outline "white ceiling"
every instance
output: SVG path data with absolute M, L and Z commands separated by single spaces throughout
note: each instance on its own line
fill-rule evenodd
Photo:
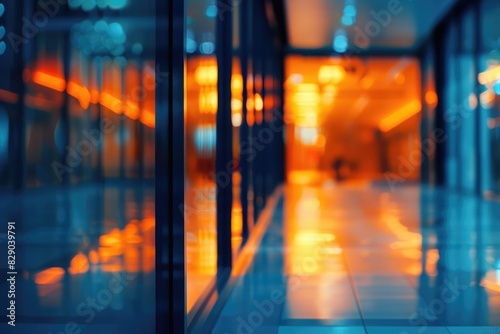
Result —
M 338 28 L 344 28 L 347 33 L 350 46 L 359 44 L 354 42 L 356 35 L 356 27 L 362 31 L 366 31 L 366 27 L 371 21 L 377 22 L 371 12 L 387 11 L 390 5 L 398 0 L 356 0 L 357 13 L 356 22 L 352 27 L 344 27 L 341 23 L 341 19 L 346 0 L 285 0 L 285 8 L 287 18 L 289 43 L 291 48 L 300 49 L 332 49 L 332 44 L 335 32 Z M 390 21 L 385 27 L 381 27 L 380 32 L 368 37 L 369 41 L 368 50 L 378 50 L 411 49 L 419 44 L 419 41 L 431 34 L 433 28 L 438 22 L 450 9 L 456 0 L 399 0 L 401 10 L 399 14 L 391 14 Z

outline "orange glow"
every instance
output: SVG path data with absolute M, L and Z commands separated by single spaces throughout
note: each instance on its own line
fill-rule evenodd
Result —
M 6 102 L 7 103 L 14 104 L 18 102 L 19 95 L 15 93 L 9 92 L 10 91 L 0 89 L 0 101 Z
M 196 69 L 195 74 L 196 83 L 201 86 L 213 86 L 217 84 L 218 71 L 216 65 L 212 65 L 208 66 L 200 66 Z
M 40 71 L 35 71 L 32 78 L 34 82 L 41 85 L 59 92 L 63 92 L 64 91 L 66 87 L 66 83 L 64 79 L 59 77 L 54 76 Z
M 89 253 L 89 257 L 90 263 L 95 264 L 99 263 L 100 258 L 99 257 L 99 253 L 95 250 L 91 250 Z
M 125 228 L 123 232 L 124 240 L 125 243 L 130 244 L 140 244 L 144 241 L 140 235 L 140 231 L 138 226 L 137 225 L 138 221 L 132 221 L 132 222 L 128 224 Z
M 125 270 L 128 272 L 136 273 L 141 271 L 141 266 L 140 249 L 137 247 L 127 247 L 125 250 L 124 254 L 124 258 Z
M 79 100 L 80 105 L 83 109 L 87 109 L 90 103 L 90 94 L 88 90 L 85 86 L 81 86 L 72 81 L 70 81 L 67 86 L 67 91 L 69 95 L 74 97 Z
M 295 235 L 294 241 L 302 245 L 308 245 L 315 244 L 319 242 L 332 242 L 336 239 L 335 235 L 328 233 L 322 233 L 318 231 L 309 231 L 305 230 L 300 232 Z M 318 205 L 315 210 L 319 209 L 319 200 Z
M 122 101 L 119 99 L 106 92 L 101 93 L 101 97 L 100 101 L 101 105 L 109 109 L 117 114 L 122 114 Z
M 320 97 L 318 93 L 316 92 L 307 92 L 309 91 L 300 92 L 300 91 L 295 94 L 294 101 L 294 103 L 299 106 L 316 106 L 318 105 L 320 101 Z
M 231 88 L 233 93 L 241 93 L 243 89 L 243 83 L 242 76 L 239 74 L 234 74 L 232 78 L 232 83 Z
M 247 105 L 247 110 L 249 111 L 253 111 L 254 109 L 254 101 L 253 97 L 249 97 L 247 100 L 246 107 Z
M 217 112 L 218 106 L 218 95 L 216 90 L 212 90 L 205 95 L 206 106 L 206 110 L 214 114 Z
M 485 288 L 496 292 L 500 292 L 500 287 L 497 283 L 485 281 L 484 281 L 479 285 Z
M 255 110 L 260 112 L 261 111 L 263 110 L 264 105 L 262 97 L 260 94 L 256 94 L 255 97 Z
M 398 73 L 394 78 L 394 80 L 398 85 L 402 85 L 406 82 L 406 78 L 402 73 Z
M 242 116 L 241 112 L 234 112 L 232 116 L 232 123 L 234 127 L 240 127 L 242 123 Z
M 382 220 L 387 226 L 392 233 L 394 233 L 399 240 L 391 244 L 391 248 L 396 249 L 411 249 L 416 247 L 420 247 L 422 243 L 422 236 L 421 234 L 409 231 L 407 227 L 401 223 L 397 216 L 389 214 L 383 214 Z M 408 257 L 410 253 L 407 252 L 406 255 Z
M 499 79 L 500 77 L 500 66 L 495 66 L 483 72 L 478 75 L 478 80 L 480 84 L 485 85 L 486 85 L 495 81 Z
M 135 120 L 139 119 L 140 115 L 140 110 L 138 105 L 132 101 L 128 100 L 125 105 L 125 107 L 124 114 L 130 118 L 134 120 Z
M 131 220 L 122 231 L 116 228 L 105 234 L 100 237 L 98 251 L 92 250 L 89 253 L 89 261 L 94 265 L 100 264 L 102 270 L 106 272 L 118 272 L 125 269 L 127 272 L 150 271 L 154 270 L 155 263 L 154 240 L 154 219 L 145 219 L 141 222 L 137 220 Z
M 100 94 L 98 90 L 93 89 L 91 90 L 90 91 L 90 99 L 91 103 L 96 104 L 98 104 L 100 101 Z
M 120 230 L 116 228 L 112 230 L 107 234 L 102 235 L 99 239 L 99 242 L 100 246 L 111 247 L 116 246 L 121 244 L 121 234 Z
M 331 66 L 321 66 L 321 67 L 318 74 L 318 81 L 323 84 L 332 83 L 334 84 L 339 83 L 345 78 L 346 74 L 344 67 L 343 67 L 339 65 L 335 65 Z
M 421 104 L 419 100 L 414 100 L 407 104 L 407 105 L 395 112 L 391 115 L 383 119 L 380 123 L 379 127 L 382 132 L 387 132 L 396 127 L 413 116 L 417 114 L 421 111 Z
M 144 109 L 140 119 L 143 124 L 149 127 L 154 128 L 155 126 L 155 114 L 152 112 L 148 110 Z
M 428 91 L 425 95 L 425 100 L 428 106 L 435 109 L 438 103 L 438 97 L 435 91 Z
M 241 111 L 242 109 L 243 104 L 241 100 L 236 98 L 233 98 L 231 102 L 231 108 L 233 112 L 237 111 Z
M 484 109 L 488 109 L 492 108 L 495 100 L 495 94 L 489 90 L 488 90 L 480 94 L 480 101 L 481 105 Z
M 322 99 L 319 93 L 319 89 L 318 85 L 310 83 L 297 84 L 293 92 L 291 113 L 289 116 L 294 124 L 301 127 L 313 127 L 319 125 L 318 113 L 319 115 L 319 105 Z M 326 86 L 329 87 L 326 91 L 331 92 L 326 94 L 335 94 L 335 87 L 332 91 L 332 86 Z
M 477 97 L 475 93 L 471 93 L 469 96 L 469 106 L 472 110 L 476 109 L 478 105 L 478 101 Z
M 41 285 L 55 284 L 61 281 L 65 273 L 64 269 L 63 269 L 59 267 L 53 267 L 44 270 L 36 274 L 35 273 L 34 279 L 35 283 Z
M 374 78 L 371 76 L 366 76 L 361 79 L 361 85 L 364 89 L 368 89 L 372 87 L 374 82 Z
M 80 253 L 78 253 L 71 261 L 70 266 L 69 270 L 68 268 L 69 273 L 73 275 L 85 273 L 89 270 L 89 262 L 87 258 L 84 254 Z

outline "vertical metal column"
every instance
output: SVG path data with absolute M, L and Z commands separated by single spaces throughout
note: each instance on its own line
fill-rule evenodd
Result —
M 483 190 L 483 180 L 488 177 L 482 174 L 482 166 L 484 162 L 482 158 L 483 154 L 481 154 L 483 151 L 485 146 L 483 145 L 481 131 L 482 128 L 481 123 L 481 104 L 477 103 L 474 113 L 475 129 L 476 127 L 475 135 L 476 147 L 478 147 L 476 161 L 476 191 L 477 195 L 482 196 Z M 482 47 L 482 40 L 480 32 L 481 31 L 480 12 L 481 1 L 474 1 L 471 5 L 474 17 L 474 36 L 476 36 L 474 43 L 474 66 L 475 72 L 473 78 L 478 78 L 480 70 L 480 55 Z M 481 88 L 477 79 L 474 79 L 474 85 L 475 83 L 474 92 L 478 101 L 480 100 Z
M 218 181 L 216 186 L 217 214 L 217 261 L 219 270 L 232 267 L 231 226 L 232 200 L 232 172 L 233 168 L 232 141 L 231 102 L 232 51 L 232 23 L 233 11 L 225 11 L 216 24 L 216 51 L 218 67 L 218 109 L 216 119 L 216 175 L 226 174 L 228 180 L 227 184 L 222 184 Z M 232 0 L 226 0 L 231 7 L 232 5 Z
M 19 45 L 19 56 L 15 56 L 14 65 L 12 70 L 13 76 L 18 79 L 15 81 L 14 92 L 18 94 L 18 98 L 16 112 L 9 114 L 9 146 L 8 150 L 9 164 L 9 177 L 13 182 L 13 187 L 15 191 L 22 191 L 25 184 L 25 137 L 26 126 L 25 128 L 25 108 L 24 104 L 25 86 L 22 78 L 22 74 L 25 67 L 26 56 L 32 46 L 32 42 L 26 45 L 22 44 Z M 11 15 L 19 17 L 32 17 L 27 15 L 30 11 L 30 6 L 23 1 L 19 1 L 12 7 L 6 7 L 6 13 L 3 15 Z M 20 19 L 14 27 L 16 36 L 22 36 L 22 30 L 23 22 Z M 7 11 L 13 11 L 12 15 Z M 14 2 L 9 3 L 14 5 Z
M 446 82 L 446 74 L 445 70 L 446 66 L 445 52 L 443 43 L 445 34 L 444 24 L 442 24 L 433 35 L 433 41 L 435 56 L 435 64 L 434 68 L 435 74 L 436 92 L 439 98 L 435 111 L 435 120 L 434 129 L 442 129 L 448 134 L 449 129 L 446 125 L 445 114 L 444 89 Z M 435 163 L 436 178 L 435 182 L 437 186 L 444 186 L 446 183 L 445 175 L 446 157 L 446 141 L 436 144 Z
M 144 137 L 145 133 L 143 124 L 139 118 L 136 122 L 137 137 L 138 153 L 138 179 L 142 180 L 145 178 L 144 171 L 144 160 L 145 156 L 144 151 Z M 137 62 L 139 74 L 139 79 L 142 83 L 144 72 L 144 64 L 141 58 L 139 56 Z M 144 98 L 142 95 L 138 102 L 139 109 L 142 115 L 144 105 Z
M 156 188 L 155 198 L 156 228 L 156 333 L 186 333 L 186 327 L 185 237 L 183 204 L 184 200 L 184 93 L 184 71 L 185 55 L 184 49 L 185 0 L 171 0 L 165 1 L 157 0 L 156 5 L 156 71 L 162 73 L 169 73 L 165 80 L 156 86 L 156 110 L 155 153 Z
M 253 64 L 253 93 L 255 98 L 259 92 L 258 85 L 262 86 L 262 77 L 263 73 L 262 68 L 262 55 L 263 51 L 262 44 L 263 24 L 266 24 L 264 12 L 261 7 L 262 0 L 252 1 L 254 15 L 253 24 L 252 44 Z M 254 198 L 253 196 L 254 216 L 254 225 L 258 220 L 259 215 L 262 210 L 263 197 L 262 194 L 262 162 L 263 148 L 262 144 L 258 142 L 258 136 L 263 126 L 257 122 L 257 117 L 255 117 L 255 121 L 252 128 L 252 142 L 251 144 L 255 151 L 255 157 L 252 161 L 252 175 Z M 254 102 L 254 110 L 256 116 L 257 114 L 257 104 Z M 260 77 L 260 81 L 256 80 Z
M 242 97 L 242 122 L 240 128 L 240 149 L 249 142 L 249 127 L 247 121 L 247 108 L 248 92 L 247 88 L 248 76 L 248 8 L 251 2 L 245 1 L 240 5 L 242 6 L 239 11 L 240 29 L 239 33 L 240 43 L 240 56 L 242 80 L 243 84 Z M 241 177 L 240 190 L 240 199 L 242 207 L 242 234 L 243 244 L 248 239 L 249 233 L 248 208 L 249 174 L 249 164 L 247 160 L 247 157 L 240 154 L 240 159 L 239 161 Z
M 98 148 L 97 165 L 97 170 L 96 179 L 100 182 L 104 181 L 105 174 L 103 168 L 103 154 L 106 137 L 103 134 L 101 143 Z M 102 57 L 98 56 L 94 58 L 94 68 L 96 79 L 95 77 L 96 83 L 96 87 L 99 92 L 102 91 L 103 83 L 103 61 Z M 98 108 L 97 113 L 97 119 L 94 125 L 98 128 L 100 128 L 103 116 L 103 111 L 102 107 L 100 103 L 96 104 L 96 108 Z
M 63 93 L 63 103 L 60 115 L 60 121 L 62 136 L 62 150 L 59 157 L 60 161 L 65 161 L 66 155 L 66 148 L 71 144 L 70 139 L 70 111 L 69 113 L 70 99 L 69 95 L 65 90 Z M 63 39 L 63 69 L 64 79 L 67 84 L 70 78 L 71 58 L 70 31 L 65 31 Z M 71 173 L 64 173 L 62 176 L 62 181 L 64 185 L 69 185 L 71 182 Z

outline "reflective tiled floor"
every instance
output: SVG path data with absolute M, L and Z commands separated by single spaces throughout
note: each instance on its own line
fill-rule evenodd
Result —
M 16 329 L 7 325 L 4 311 L 0 323 L 0 333 L 111 333 L 153 333 L 155 310 L 154 185 L 136 185 L 79 186 L 66 190 L 57 189 L 57 191 L 39 190 L 21 196 L 0 198 L 0 258 L 7 259 L 6 228 L 7 221 L 16 221 L 16 267 L 18 274 L 16 282 Z M 0 262 L 0 301 L 3 309 L 7 305 L 6 282 L 6 260 Z
M 333 333 L 403 334 L 416 333 L 500 333 L 500 202 L 488 202 L 474 197 L 423 189 L 411 186 L 392 189 L 367 184 L 339 185 L 327 183 L 318 187 L 288 186 L 257 251 L 250 269 L 238 279 L 217 321 L 213 334 L 237 334 L 244 333 L 281 334 L 304 333 L 308 334 Z

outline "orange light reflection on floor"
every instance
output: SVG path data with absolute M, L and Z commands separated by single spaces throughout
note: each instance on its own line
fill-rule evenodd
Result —
M 70 265 L 69 270 L 68 268 L 69 273 L 73 275 L 86 273 L 89 269 L 89 262 L 87 256 L 86 256 L 82 253 L 78 253 L 78 254 L 74 256 L 70 263 Z

